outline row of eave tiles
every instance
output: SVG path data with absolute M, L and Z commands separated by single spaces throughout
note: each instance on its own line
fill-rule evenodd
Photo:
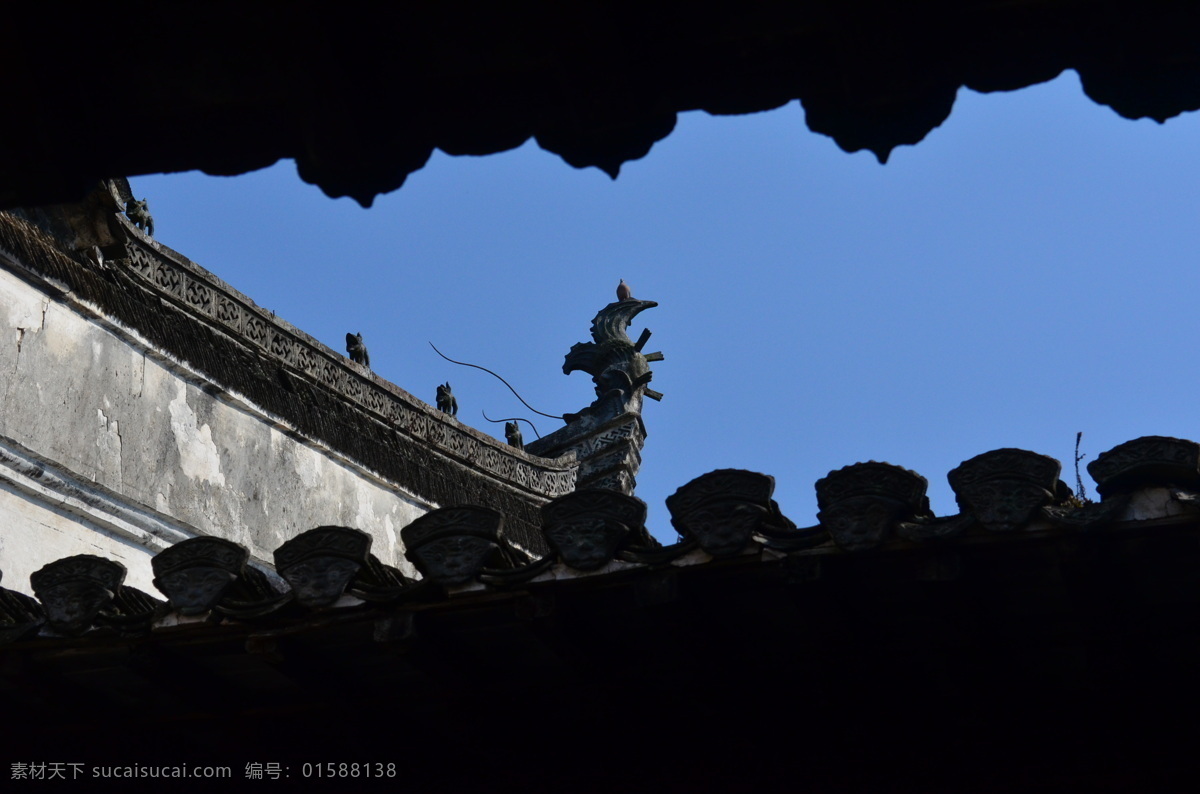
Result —
M 97 629 L 132 635 L 145 634 L 170 615 L 240 621 L 286 617 L 336 606 L 441 600 L 462 593 L 626 568 L 730 557 L 765 548 L 777 556 L 818 551 L 852 553 L 945 540 L 982 533 L 1009 533 L 1058 527 L 1089 528 L 1122 520 L 1133 495 L 1148 488 L 1164 488 L 1181 513 L 1200 510 L 1200 443 L 1150 435 L 1106 451 L 1088 466 L 1102 501 L 1081 501 L 1059 478 L 1062 466 L 1053 458 L 1020 449 L 997 449 L 966 461 L 947 475 L 961 510 L 956 516 L 937 517 L 929 510 L 925 477 L 900 467 L 880 462 L 859 463 L 834 471 L 816 483 L 819 525 L 801 529 L 783 515 L 773 499 L 774 478 L 746 470 L 722 469 L 697 477 L 665 500 L 680 541 L 663 547 L 644 528 L 646 503 L 615 491 L 581 490 L 559 498 L 542 507 L 542 529 L 551 553 L 535 560 L 506 541 L 503 514 L 472 504 L 442 508 L 424 515 L 401 530 L 406 556 L 423 576 L 415 581 L 370 554 L 371 536 L 361 530 L 332 526 L 314 528 L 280 545 L 273 557 L 284 587 L 250 564 L 246 548 L 216 537 L 197 537 L 176 544 L 153 557 L 154 585 L 167 596 L 167 602 L 123 584 L 127 569 L 120 563 L 92 555 L 75 555 L 46 565 L 29 577 L 37 599 L 0 587 L 0 643 L 35 637 L 72 637 Z

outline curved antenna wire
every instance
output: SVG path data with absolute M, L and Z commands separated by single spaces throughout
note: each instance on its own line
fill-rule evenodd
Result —
M 562 419 L 562 416 L 553 415 L 539 411 L 528 404 L 510 384 L 503 378 L 496 373 L 482 366 L 454 360 L 445 355 L 431 342 L 428 342 L 439 356 L 448 361 L 455 364 L 479 369 L 491 374 L 507 386 L 518 399 L 525 406 L 535 413 L 549 418 Z
M 521 421 L 527 423 L 535 433 L 540 441 L 541 437 L 535 425 L 529 420 L 519 417 L 512 417 L 504 419 L 499 419 L 495 420 L 491 419 L 486 415 L 486 411 L 482 411 L 484 418 L 489 422 L 496 423 L 512 421 Z

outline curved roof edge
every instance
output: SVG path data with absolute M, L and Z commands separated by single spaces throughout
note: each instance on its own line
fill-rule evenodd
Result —
M 274 7 L 241 7 L 236 28 L 218 17 L 175 25 L 170 13 L 115 15 L 103 9 L 72 11 L 48 26 L 35 10 L 5 13 L 10 34 L 5 142 L 0 158 L 0 208 L 79 199 L 100 178 L 197 169 L 220 175 L 239 174 L 293 157 L 301 177 L 333 196 L 351 196 L 364 205 L 400 186 L 437 149 L 455 155 L 496 153 L 533 139 L 574 167 L 596 166 L 615 177 L 623 163 L 642 157 L 673 130 L 678 113 L 696 109 L 719 115 L 757 112 L 800 100 L 811 130 L 831 136 L 845 151 L 871 150 L 883 161 L 895 146 L 917 143 L 949 116 L 959 87 L 983 91 L 1012 90 L 1051 79 L 1066 69 L 1078 70 L 1087 96 L 1128 118 L 1165 119 L 1200 107 L 1200 6 L 1186 0 L 1084 2 L 1069 0 L 901 4 L 885 0 L 826 3 L 776 2 L 745 5 L 597 4 L 526 3 L 501 9 L 487 3 L 407 4 L 373 10 L 369 20 L 294 9 L 281 27 Z M 125 83 L 114 77 L 106 88 L 78 76 L 94 72 L 99 51 L 122 63 L 116 41 L 134 53 Z
M 19 214 L 0 213 L 0 248 L 9 253 L 5 267 L 51 291 L 57 300 L 99 308 L 108 318 L 136 332 L 164 352 L 188 364 L 221 389 L 234 392 L 310 438 L 417 495 L 440 504 L 455 504 L 468 492 L 480 504 L 504 511 L 522 546 L 538 551 L 545 547 L 537 529 L 539 505 L 574 489 L 577 465 L 572 456 L 549 460 L 528 454 L 465 425 L 336 352 L 264 309 L 190 260 L 140 233 L 113 210 L 124 185 L 95 193 L 86 206 L 32 211 L 42 225 L 57 226 L 55 237 Z M 84 254 L 91 242 L 104 253 L 99 266 Z M 60 236 L 71 226 L 78 236 L 66 244 Z

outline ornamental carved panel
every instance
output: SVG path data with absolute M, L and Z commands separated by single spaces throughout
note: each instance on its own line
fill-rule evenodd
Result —
M 237 302 L 225 296 L 218 296 L 217 303 L 216 318 L 231 329 L 239 332 L 242 330 L 243 312 Z
M 189 304 L 208 315 L 212 315 L 213 294 L 211 289 L 199 282 L 193 279 L 189 279 L 185 292 L 185 298 Z
M 244 337 L 256 345 L 265 349 L 267 344 L 269 335 L 267 327 L 264 321 L 258 317 L 252 316 L 246 319 Z
M 150 253 L 139 247 L 131 247 L 129 250 L 129 259 L 130 267 L 136 272 L 149 280 L 153 280 L 153 274 L 157 265 L 157 260 Z
M 160 262 L 154 273 L 154 280 L 157 285 L 165 291 L 176 296 L 181 296 L 184 278 L 183 274 L 176 270 L 167 266 Z
M 234 336 L 245 341 L 318 382 L 340 396 L 374 413 L 378 418 L 417 441 L 435 445 L 501 479 L 554 497 L 573 489 L 575 473 L 558 469 L 548 470 L 512 453 L 499 452 L 493 444 L 452 423 L 431 417 L 381 385 L 363 380 L 360 373 L 351 371 L 350 362 L 252 308 L 245 299 L 215 279 L 208 282 L 201 271 L 192 270 L 137 238 L 127 241 L 129 269 L 160 291 L 226 328 Z M 602 441 L 610 443 L 638 432 L 632 423 L 608 431 Z
M 286 361 L 288 358 L 293 342 L 285 335 L 277 330 L 271 330 L 270 350 L 276 356 Z

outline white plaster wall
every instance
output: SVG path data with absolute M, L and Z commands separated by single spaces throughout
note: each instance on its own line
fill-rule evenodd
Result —
M 153 574 L 150 564 L 152 549 L 118 535 L 94 522 L 16 489 L 6 482 L 0 481 L 0 570 L 4 574 L 0 586 L 33 595 L 28 576 L 48 563 L 66 557 L 81 554 L 91 554 L 119 562 L 127 568 L 126 584 L 158 597 L 163 597 L 152 584 Z
M 91 481 L 134 506 L 148 508 L 197 533 L 222 536 L 247 546 L 255 557 L 270 563 L 275 548 L 298 533 L 327 523 L 366 530 L 374 539 L 372 550 L 381 560 L 413 573 L 398 544 L 398 529 L 433 507 L 312 442 L 300 439 L 278 421 L 232 394 L 213 395 L 201 389 L 204 379 L 142 344 L 134 334 L 56 301 L 10 273 L 0 270 L 0 444 L 8 438 L 80 481 Z M 11 504 L 0 511 L 0 568 L 5 574 L 4 586 L 16 589 L 9 576 L 25 563 L 16 560 L 42 537 L 50 548 L 58 522 Z M 20 498 L 11 492 L 0 492 L 0 503 Z

